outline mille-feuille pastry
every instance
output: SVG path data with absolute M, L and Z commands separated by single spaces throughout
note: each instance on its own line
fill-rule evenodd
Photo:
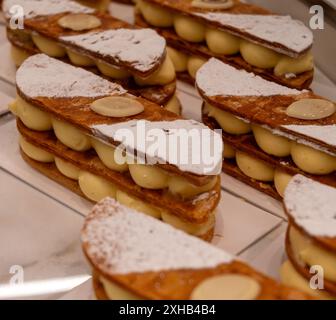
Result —
M 286 249 L 288 260 L 282 265 L 281 272 L 282 281 L 287 285 L 297 288 L 302 291 L 322 299 L 336 299 L 336 211 L 335 207 L 336 191 L 334 188 L 324 185 L 301 175 L 296 175 L 289 184 L 285 192 L 284 202 L 284 206 L 289 222 L 286 238 Z
M 234 0 L 211 1 L 207 0 L 139 0 L 136 10 L 136 23 L 141 26 L 154 26 L 159 33 L 165 37 L 169 46 L 169 53 L 180 79 L 193 83 L 197 71 L 210 57 L 216 57 L 233 66 L 253 72 L 269 80 L 291 87 L 299 89 L 308 88 L 313 80 L 313 58 L 311 52 L 313 41 L 312 32 L 302 22 L 295 20 L 288 16 L 274 14 L 264 8 Z
M 82 232 L 82 244 L 83 250 L 93 270 L 93 286 L 97 299 L 126 300 L 146 299 L 187 300 L 225 300 L 310 299 L 310 296 L 289 287 L 280 284 L 250 267 L 246 264 L 237 260 L 228 253 L 159 221 L 122 205 L 113 199 L 107 198 L 96 205 L 86 219 Z
M 4 4 L 7 20 L 10 16 L 9 9 L 13 1 L 24 6 L 26 14 L 24 22 L 24 29 L 11 29 L 8 22 L 7 36 L 12 46 L 12 57 L 18 67 L 28 56 L 41 52 L 53 57 L 62 59 L 75 65 L 87 68 L 91 71 L 104 75 L 107 79 L 116 81 L 135 95 L 139 95 L 160 105 L 166 106 L 169 110 L 179 113 L 181 106 L 175 94 L 176 88 L 176 77 L 173 65 L 166 53 L 166 40 L 151 29 L 136 28 L 129 24 L 105 14 L 98 13 L 92 9 L 83 6 L 75 2 L 66 0 L 54 0 L 50 6 L 47 2 L 40 6 L 41 1 L 35 0 L 5 0 Z
M 119 85 L 108 81 L 84 69 L 70 65 L 42 54 L 38 54 L 27 59 L 18 70 L 16 76 L 17 100 L 9 106 L 11 110 L 17 117 L 17 126 L 21 136 L 20 145 L 23 158 L 34 168 L 73 191 L 93 201 L 98 201 L 107 196 L 113 197 L 124 204 L 161 219 L 191 234 L 210 240 L 214 230 L 216 208 L 220 198 L 220 180 L 222 148 L 222 138 L 204 125 L 192 120 L 186 120 L 145 99 L 131 95 Z
M 335 171 L 336 167 L 336 113 L 335 104 L 309 91 L 292 89 L 264 79 L 254 74 L 243 70 L 239 70 L 212 57 L 198 72 L 196 78 L 196 86 L 204 102 L 203 109 L 203 122 L 211 128 L 222 129 L 222 135 L 225 144 L 223 170 L 229 174 L 259 190 L 279 199 L 293 175 L 300 173 L 322 183 L 336 187 Z

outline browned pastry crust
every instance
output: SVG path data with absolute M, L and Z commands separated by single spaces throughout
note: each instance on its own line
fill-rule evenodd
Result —
M 166 39 L 168 45 L 189 55 L 196 55 L 208 59 L 214 57 L 218 58 L 225 63 L 237 68 L 247 70 L 248 72 L 252 72 L 268 80 L 284 85 L 288 87 L 295 88 L 300 90 L 309 88 L 313 80 L 314 71 L 308 71 L 298 75 L 294 78 L 287 78 L 284 76 L 276 76 L 272 70 L 255 67 L 249 64 L 239 55 L 226 56 L 224 55 L 217 55 L 213 53 L 202 43 L 191 43 L 180 38 L 172 28 L 153 28 Z M 140 13 L 135 13 L 135 21 L 138 26 L 145 27 L 151 27 L 142 17 Z M 195 81 L 190 77 L 187 82 L 190 83 Z
M 169 211 L 182 219 L 192 223 L 202 223 L 206 222 L 210 214 L 214 211 L 218 204 L 220 199 L 220 177 L 214 189 L 209 194 L 208 198 L 193 202 L 193 200 L 185 201 L 176 197 L 171 196 L 163 190 L 149 190 L 136 185 L 128 174 L 123 174 L 109 169 L 103 165 L 93 150 L 85 152 L 79 152 L 71 150 L 61 143 L 57 139 L 52 131 L 42 132 L 33 131 L 24 126 L 22 122 L 18 120 L 17 123 L 18 130 L 25 139 L 32 144 L 70 163 L 81 169 L 102 177 L 115 184 L 127 193 L 152 205 Z M 50 178 L 59 182 L 64 186 L 69 188 L 67 178 L 51 172 L 54 165 L 46 165 L 29 161 L 34 163 L 34 167 L 41 171 Z M 47 168 L 50 173 L 46 173 L 44 168 Z M 208 234 L 207 240 L 213 235 Z
M 131 0 L 112 0 L 112 2 L 116 2 L 126 4 L 134 5 L 134 2 Z
M 80 34 L 84 32 L 78 32 L 66 30 L 58 25 L 58 20 L 67 14 L 58 14 L 55 15 L 30 19 L 25 19 L 25 30 L 18 31 L 7 28 L 7 37 L 11 44 L 32 54 L 40 52 L 29 37 L 30 33 L 35 31 L 47 38 L 49 38 L 80 54 L 83 54 L 93 59 L 103 61 L 117 65 L 131 72 L 140 76 L 145 77 L 153 73 L 162 65 L 165 55 L 158 60 L 148 72 L 140 72 L 134 69 L 130 63 L 124 63 L 109 57 L 104 56 L 96 52 L 91 52 L 69 43 L 64 44 L 58 37 L 63 36 Z M 136 85 L 133 79 L 125 80 L 114 80 L 136 95 L 140 95 L 149 100 L 161 105 L 165 104 L 174 94 L 176 90 L 176 82 L 175 80 L 168 84 L 164 85 L 148 86 L 144 87 Z M 134 29 L 135 27 L 123 21 L 117 19 L 106 14 L 96 13 L 94 14 L 102 20 L 102 26 L 94 30 L 99 31 L 123 28 Z M 101 74 L 96 66 L 86 69 L 95 72 L 108 79 L 112 79 Z M 70 63 L 70 59 L 66 58 L 63 61 Z
M 300 265 L 300 264 L 295 257 L 295 256 L 292 250 L 290 241 L 289 236 L 289 228 L 287 229 L 286 238 L 286 244 L 285 242 L 286 252 L 288 257 L 290 261 L 299 274 L 301 275 L 308 280 L 310 280 L 312 276 L 312 275 L 309 271 L 309 266 L 305 265 L 306 266 Z M 336 295 L 336 283 L 330 281 L 326 279 L 324 279 L 324 283 L 325 291 L 333 295 Z M 300 232 L 304 231 L 296 225 L 295 228 L 297 228 Z M 313 241 L 317 242 L 317 238 L 314 238 L 310 237 Z M 304 233 L 304 235 L 309 237 L 308 233 Z M 318 245 L 322 244 L 319 240 Z M 334 241 L 334 246 L 336 243 L 335 238 Z M 291 222 L 290 220 L 289 225 L 291 225 L 292 221 Z
M 181 270 L 154 272 L 149 272 L 136 274 L 120 275 L 108 275 L 103 273 L 93 263 L 93 286 L 96 296 L 100 300 L 107 300 L 108 298 L 105 292 L 104 288 L 99 279 L 100 275 L 112 282 L 133 293 L 144 299 L 155 300 L 188 300 L 193 290 L 200 283 L 207 278 L 218 275 L 225 274 L 235 274 L 246 275 L 258 281 L 262 288 L 258 300 L 309 300 L 313 299 L 311 296 L 286 286 L 280 284 L 243 263 L 238 261 L 235 261 L 229 264 L 224 264 L 212 269 Z

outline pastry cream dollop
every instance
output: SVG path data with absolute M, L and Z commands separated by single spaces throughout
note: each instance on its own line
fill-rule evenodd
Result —
M 168 54 L 159 69 L 149 76 L 145 78 L 140 78 L 142 77 L 136 76 L 134 78 L 136 83 L 141 86 L 152 85 L 164 85 L 169 83 L 173 81 L 176 77 L 175 70 L 174 66 Z
M 91 145 L 90 138 L 79 129 L 78 129 L 72 125 L 60 120 L 53 118 L 52 121 L 54 131 L 57 138 L 65 145 L 71 149 L 78 151 L 86 151 L 90 149 Z
M 65 176 L 69 178 L 74 180 L 78 180 L 79 178 L 80 170 L 79 168 L 64 160 L 60 158 L 55 157 L 55 164 L 58 170 Z
M 261 181 L 269 182 L 274 180 L 274 175 L 275 169 L 270 166 L 266 163 L 262 161 L 250 156 L 245 153 L 238 151 L 236 153 L 236 158 L 237 164 L 239 168 L 244 174 L 253 179 Z
M 32 39 L 34 43 L 38 48 L 41 51 L 47 55 L 52 57 L 59 58 L 64 57 L 66 54 L 66 49 L 61 46 L 54 41 L 46 38 L 42 36 L 36 34 L 32 34 Z
M 137 8 L 139 8 L 144 18 L 147 22 L 153 26 L 158 27 L 169 27 L 173 26 L 174 22 L 174 16 L 171 12 L 156 5 L 151 4 L 141 0 L 138 0 L 137 4 Z
M 188 17 L 184 15 L 176 15 L 174 19 L 174 27 L 176 32 L 178 36 L 187 41 L 194 42 L 201 42 L 205 40 L 205 33 L 206 29 L 204 25 L 193 18 Z
M 54 161 L 54 156 L 40 148 L 39 148 L 34 145 L 30 143 L 24 138 L 21 136 L 19 141 L 20 145 L 21 148 L 26 155 L 30 158 L 37 161 L 46 163 L 50 163 Z
M 18 95 L 16 101 L 11 105 L 10 109 L 15 115 L 19 117 L 26 127 L 33 130 L 40 131 L 44 131 L 52 129 L 52 123 L 50 115 L 22 99 Z
M 93 201 L 98 202 L 106 197 L 116 198 L 116 194 L 117 188 L 111 183 L 103 178 L 93 174 L 86 171 L 81 171 L 79 175 L 79 180 L 78 180 L 80 188 L 86 197 Z
M 281 56 L 277 53 L 269 49 L 247 41 L 242 41 L 240 46 L 240 50 L 243 57 L 245 61 L 254 66 L 264 69 L 274 68 L 279 61 Z
M 206 36 L 205 36 L 207 44 L 210 50 L 211 51 L 216 54 L 231 55 L 238 53 L 240 50 L 240 39 L 237 37 L 226 32 L 220 30 L 209 28 L 206 31 Z

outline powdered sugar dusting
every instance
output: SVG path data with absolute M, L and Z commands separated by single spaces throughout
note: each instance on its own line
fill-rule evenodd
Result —
M 91 13 L 95 11 L 90 8 L 84 6 L 74 1 L 68 0 L 3 0 L 3 9 L 5 13 L 6 18 L 10 18 L 12 16 L 11 12 L 11 8 L 15 8 L 12 6 L 21 6 L 23 9 L 25 19 L 26 18 L 33 18 L 37 16 L 43 16 L 57 14 L 65 12 L 78 13 Z
M 318 125 L 283 125 L 282 127 L 293 132 L 298 133 L 317 140 L 327 144 L 331 146 L 336 147 L 336 125 L 322 125 L 324 126 Z
M 301 91 L 289 88 L 264 79 L 252 73 L 250 73 L 244 70 L 239 70 L 214 58 L 212 58 L 200 68 L 196 76 L 196 81 L 197 87 L 203 91 L 206 96 L 262 96 L 285 95 L 298 95 L 306 90 Z
M 119 62 L 128 63 L 134 68 L 140 71 L 145 72 L 150 71 L 154 66 L 158 64 L 165 53 L 166 43 L 165 39 L 157 34 L 157 32 L 151 29 L 122 29 L 93 32 L 79 35 L 60 37 L 63 41 L 75 44 L 87 50 L 99 53 L 107 57 L 111 57 L 115 59 Z
M 88 246 L 87 253 L 92 260 L 99 261 L 99 266 L 103 272 L 110 274 L 121 274 L 166 271 L 171 270 L 211 268 L 223 263 L 228 263 L 233 259 L 229 254 L 210 245 L 205 242 L 176 229 L 156 219 L 125 207 L 109 197 L 96 204 L 88 218 L 82 233 L 82 241 Z
M 280 48 L 274 47 L 274 44 L 278 44 L 290 49 L 298 53 L 300 53 L 311 47 L 313 40 L 313 35 L 310 29 L 305 26 L 301 21 L 295 20 L 289 16 L 273 15 L 260 15 L 238 14 L 231 14 L 218 12 L 198 13 L 195 12 L 194 15 L 201 17 L 209 21 L 213 21 L 219 23 L 224 27 L 229 27 L 246 33 L 268 42 L 268 45 L 262 44 L 265 46 L 271 46 L 273 50 L 286 54 L 288 53 Z
M 302 227 L 307 233 L 313 236 L 330 237 L 336 237 L 336 207 L 335 203 L 336 195 L 336 189 L 317 182 L 301 175 L 296 175 L 289 184 L 285 192 L 284 202 L 287 210 L 294 219 L 298 226 Z
M 143 162 L 148 164 L 167 163 L 174 165 L 182 171 L 189 172 L 199 175 L 217 175 L 221 173 L 223 143 L 221 135 L 216 132 L 211 130 L 203 124 L 193 120 L 158 121 L 138 120 L 133 120 L 115 124 L 94 125 L 92 128 L 96 135 L 110 138 L 121 143 L 128 152 L 134 154 L 133 150 L 137 150 L 138 159 L 141 158 Z
M 27 59 L 18 70 L 16 76 L 16 83 L 18 88 L 28 97 L 62 97 L 66 98 L 81 97 L 100 97 L 113 94 L 121 94 L 127 92 L 119 85 L 108 81 L 92 73 L 81 68 L 78 68 L 49 57 L 43 54 L 37 54 Z

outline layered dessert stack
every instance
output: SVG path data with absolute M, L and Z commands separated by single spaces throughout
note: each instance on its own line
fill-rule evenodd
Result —
M 286 240 L 286 249 L 288 260 L 283 265 L 281 269 L 281 277 L 283 282 L 302 291 L 322 299 L 336 299 L 336 226 L 335 203 L 336 191 L 335 189 L 312 180 L 301 175 L 298 175 L 293 178 L 285 192 L 284 203 L 285 211 L 288 217 L 289 223 Z
M 166 106 L 169 110 L 179 113 L 181 108 L 180 104 L 175 94 L 176 88 L 176 79 L 174 67 L 166 52 L 166 40 L 151 29 L 135 28 L 127 23 L 105 14 L 100 13 L 72 1 L 66 0 L 54 0 L 50 2 L 43 2 L 36 0 L 20 0 L 15 3 L 23 6 L 25 14 L 24 29 L 11 29 L 10 24 L 10 10 L 13 1 L 6 0 L 3 7 L 8 20 L 7 35 L 8 39 L 12 45 L 12 57 L 18 67 L 28 56 L 40 52 L 84 68 L 117 82 L 136 95 L 139 95 L 160 105 Z
M 174 300 L 265 300 L 310 299 L 309 295 L 278 283 L 227 253 L 200 240 L 149 217 L 121 205 L 112 199 L 106 198 L 96 205 L 86 219 L 82 232 L 82 240 L 83 250 L 93 270 L 93 286 L 98 299 L 125 300 L 153 299 Z
M 257 189 L 270 195 L 280 200 L 288 183 L 294 175 L 300 173 L 322 183 L 335 187 L 336 153 L 335 129 L 336 119 L 336 108 L 334 103 L 309 91 L 293 89 L 266 80 L 257 75 L 235 68 L 212 57 L 198 72 L 196 79 L 196 86 L 204 102 L 203 109 L 203 122 L 211 128 L 222 129 L 222 134 L 225 145 L 223 168 L 225 172 Z
M 234 0 L 211 1 L 207 0 L 139 0 L 135 12 L 136 23 L 143 27 L 152 26 L 167 40 L 169 47 L 169 53 L 179 77 L 184 80 L 193 83 L 197 71 L 209 58 L 214 57 L 237 68 L 243 69 L 289 87 L 300 89 L 308 88 L 313 78 L 313 59 L 310 51 L 313 43 L 312 32 L 302 22 L 295 20 L 288 16 L 274 14 L 264 8 Z
M 122 203 L 163 220 L 191 234 L 210 240 L 214 232 L 215 218 L 215 211 L 220 198 L 220 181 L 222 146 L 221 137 L 202 124 L 191 120 L 186 120 L 145 99 L 133 96 L 118 84 L 110 82 L 88 71 L 62 62 L 42 54 L 38 54 L 27 59 L 18 70 L 16 75 L 17 91 L 17 99 L 9 107 L 17 117 L 17 126 L 21 136 L 20 145 L 23 158 L 34 168 L 73 191 L 93 201 L 98 201 L 107 196 L 115 198 Z M 189 134 L 205 134 L 209 139 L 202 140 L 199 136 L 185 143 L 179 139 L 180 129 L 183 130 L 183 137 Z M 193 156 L 202 154 L 211 156 L 212 162 L 193 162 Z M 164 142 L 166 147 L 157 149 Z

